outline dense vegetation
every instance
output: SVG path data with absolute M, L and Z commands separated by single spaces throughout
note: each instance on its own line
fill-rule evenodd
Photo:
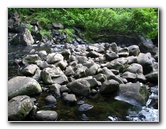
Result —
M 54 22 L 59 22 L 63 24 L 67 29 L 67 33 L 71 34 L 74 30 L 73 31 L 73 27 L 79 28 L 83 32 L 84 36 L 90 40 L 94 39 L 95 37 L 117 35 L 125 35 L 129 36 L 142 35 L 144 36 L 152 39 L 157 37 L 158 35 L 158 9 L 156 8 L 9 8 L 9 13 L 15 11 L 17 11 L 20 15 L 23 23 L 25 23 L 34 19 L 38 20 L 41 27 L 41 32 L 43 33 L 47 33 L 49 25 L 50 27 L 53 21 Z

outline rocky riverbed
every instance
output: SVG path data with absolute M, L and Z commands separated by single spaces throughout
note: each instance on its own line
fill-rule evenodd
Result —
M 115 43 L 105 43 L 83 44 L 74 45 L 67 43 L 62 45 L 51 45 L 46 47 L 44 46 L 39 49 L 38 45 L 34 45 L 28 49 L 22 50 L 26 54 L 21 53 L 20 56 L 15 53 L 19 58 L 12 59 L 12 57 L 8 59 L 13 63 L 12 67 L 14 67 L 15 75 L 10 74 L 8 82 L 8 115 L 9 121 L 85 121 L 158 121 L 158 86 L 155 85 L 158 83 L 158 62 L 149 52 L 145 53 L 140 52 L 139 46 L 133 45 L 124 48 L 120 47 Z M 151 109 L 153 113 L 148 114 Z M 9 72 L 10 73 L 13 68 L 11 68 Z M 12 55 L 9 51 L 9 56 Z
M 52 23 L 53 27 L 51 31 L 51 38 L 43 37 L 38 30 L 39 25 L 36 19 L 30 23 L 34 29 L 30 32 L 27 27 L 19 23 L 20 22 L 18 13 L 14 13 L 8 20 L 8 37 L 9 41 L 8 50 L 8 120 L 11 121 L 106 121 L 134 121 L 159 122 L 159 87 L 158 83 L 159 78 L 158 57 L 158 47 L 153 45 L 152 42 L 141 37 L 141 43 L 131 43 L 125 44 L 113 42 L 88 43 L 81 38 L 81 34 L 79 30 L 75 28 L 77 35 L 74 35 L 72 42 L 67 42 L 67 34 L 61 33 L 59 29 L 63 30 L 64 26 L 59 23 Z

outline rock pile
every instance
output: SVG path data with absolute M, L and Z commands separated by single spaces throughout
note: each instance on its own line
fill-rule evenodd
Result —
M 25 56 L 21 61 L 23 65 L 20 69 L 22 76 L 18 76 L 11 79 L 8 82 L 9 113 L 8 114 L 9 120 L 23 120 L 29 114 L 33 114 L 35 120 L 58 120 L 58 115 L 56 111 L 52 111 L 48 110 L 47 111 L 39 110 L 30 99 L 32 95 L 41 93 L 45 89 L 49 90 L 50 95 L 46 97 L 44 101 L 48 104 L 53 103 L 55 106 L 57 102 L 56 99 L 63 99 L 65 103 L 71 105 L 75 105 L 77 102 L 77 98 L 78 96 L 90 98 L 96 95 L 100 94 L 105 97 L 110 96 L 118 96 L 118 98 L 127 102 L 138 105 L 145 105 L 149 96 L 148 87 L 147 83 L 158 83 L 158 62 L 149 52 L 145 53 L 140 52 L 139 46 L 135 45 L 132 45 L 128 47 L 118 47 L 116 43 L 109 43 L 81 44 L 75 45 L 67 43 L 61 49 L 57 51 L 54 49 L 50 48 L 50 52 L 44 50 L 44 49 L 40 51 L 34 50 L 34 52 L 30 54 Z M 16 107 L 11 107 L 16 101 L 20 105 L 25 105 L 20 108 Z M 24 110 L 26 105 L 30 107 L 28 110 Z M 19 116 L 20 112 L 25 115 Z M 90 106 L 92 109 L 93 107 L 91 104 Z M 17 116 L 19 117 L 12 117 Z

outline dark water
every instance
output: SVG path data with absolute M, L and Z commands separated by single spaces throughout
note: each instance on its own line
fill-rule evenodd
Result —
M 57 112 L 59 117 L 58 116 L 58 121 L 82 121 L 82 114 L 85 114 L 89 119 L 89 121 L 108 121 L 108 116 L 116 117 L 119 119 L 117 120 L 123 121 L 128 120 L 124 117 L 128 115 L 128 109 L 133 106 L 129 104 L 121 101 L 116 100 L 113 98 L 109 97 L 105 98 L 101 96 L 100 96 L 96 98 L 81 98 L 77 96 L 77 101 L 82 100 L 86 103 L 94 106 L 93 108 L 87 111 L 78 111 L 78 109 L 80 105 L 78 104 L 72 106 L 65 103 L 62 99 L 63 98 L 57 98 L 57 103 L 55 106 L 57 107 L 52 108 L 46 107 L 46 103 L 43 101 L 44 99 L 48 94 L 49 93 L 43 92 L 41 95 L 37 96 L 35 96 L 37 105 L 38 105 L 39 109 L 40 110 L 44 110 L 48 109 L 53 110 Z
M 128 103 L 114 99 L 115 96 L 111 97 L 103 97 L 99 95 L 93 96 L 89 98 L 81 98 L 77 96 L 77 101 L 82 100 L 86 103 L 94 106 L 93 107 L 93 108 L 87 111 L 78 111 L 78 109 L 80 105 L 78 104 L 72 106 L 68 105 L 64 102 L 62 98 L 55 98 L 57 99 L 57 103 L 54 107 L 50 107 L 45 104 L 44 100 L 47 95 L 49 95 L 50 94 L 45 91 L 43 91 L 40 95 L 32 96 L 36 99 L 35 103 L 37 106 L 39 111 L 40 110 L 47 110 L 47 109 L 56 111 L 58 114 L 58 121 L 82 121 L 84 120 L 83 116 L 87 117 L 89 121 L 109 121 L 109 119 L 114 119 L 116 121 L 140 121 L 139 116 L 140 118 L 140 112 L 145 114 L 148 118 L 147 120 L 141 119 L 143 121 L 157 121 L 158 119 L 158 109 L 157 111 L 146 107 L 136 107 Z M 21 59 L 28 54 L 33 49 L 35 49 L 35 53 L 36 52 L 40 50 L 46 50 L 48 54 L 53 48 L 47 47 L 37 47 L 39 46 L 28 47 L 16 46 L 18 47 L 13 46 L 9 46 L 8 49 L 8 79 L 19 75 L 18 71 L 18 67 L 16 63 L 15 64 L 15 59 Z

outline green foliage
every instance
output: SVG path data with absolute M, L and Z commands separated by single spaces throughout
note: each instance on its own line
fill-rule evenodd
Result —
M 32 28 L 33 29 L 31 25 L 29 24 L 27 24 L 27 29 L 31 32 L 32 32 Z
M 150 38 L 154 38 L 158 36 L 158 9 L 156 8 L 9 8 L 9 12 L 17 11 L 20 15 L 22 17 L 27 16 L 27 18 L 23 18 L 21 19 L 25 21 L 29 20 L 33 20 L 33 18 L 37 19 L 42 27 L 41 29 L 42 29 L 46 30 L 48 26 L 49 26 L 54 22 L 58 22 L 62 23 L 65 27 L 66 28 L 74 28 L 72 27 L 80 28 L 83 32 L 85 37 L 90 39 L 90 40 L 100 35 L 128 35 L 132 36 L 137 35 L 143 35 L 146 37 Z M 71 30 L 64 30 L 70 35 L 73 33 Z
M 49 38 L 51 38 L 51 31 L 48 31 L 44 29 L 43 29 L 40 31 L 41 35 L 45 36 Z

